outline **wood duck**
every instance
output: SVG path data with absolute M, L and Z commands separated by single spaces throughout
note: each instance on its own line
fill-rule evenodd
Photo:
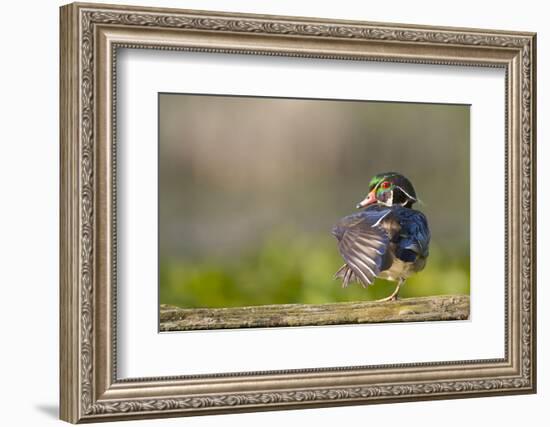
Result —
M 412 274 L 424 269 L 429 252 L 430 233 L 426 217 L 419 211 L 412 209 L 412 205 L 417 201 L 416 193 L 410 181 L 399 173 L 389 172 L 376 175 L 370 181 L 368 195 L 356 207 L 365 209 L 360 212 L 344 217 L 333 227 L 332 234 L 338 239 L 338 249 L 346 263 L 335 273 L 335 278 L 342 278 L 342 287 L 347 287 L 351 281 L 358 281 L 364 287 L 372 285 L 376 277 L 398 282 L 397 287 L 391 295 L 378 301 L 389 301 L 397 299 L 399 291 L 405 280 Z

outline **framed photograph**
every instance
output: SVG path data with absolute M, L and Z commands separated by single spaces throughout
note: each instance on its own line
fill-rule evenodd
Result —
M 72 423 L 297 408 L 528 393 L 536 391 L 536 332 L 535 33 L 421 26 L 74 3 L 61 8 L 61 213 L 60 354 L 61 418 Z

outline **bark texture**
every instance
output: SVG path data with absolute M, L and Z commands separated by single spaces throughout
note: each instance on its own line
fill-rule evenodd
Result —
M 300 304 L 272 305 L 226 308 L 181 308 L 169 305 L 160 305 L 160 331 L 167 331 L 267 327 L 323 325 L 369 323 L 410 322 L 445 320 L 464 320 L 469 318 L 470 310 L 470 298 L 466 295 L 465 294 L 401 299 L 389 302 L 356 302 L 334 303 L 318 305 Z

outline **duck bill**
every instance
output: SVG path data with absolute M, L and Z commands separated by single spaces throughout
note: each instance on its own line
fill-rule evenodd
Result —
M 375 195 L 375 191 L 371 191 L 364 200 L 357 204 L 356 208 L 358 209 L 360 208 L 364 208 L 368 206 L 377 202 L 376 196 Z

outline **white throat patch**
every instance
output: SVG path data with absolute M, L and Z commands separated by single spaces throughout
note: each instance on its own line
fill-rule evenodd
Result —
M 379 202 L 388 207 L 392 207 L 393 205 L 393 190 L 392 190 L 389 197 L 386 201 L 382 202 L 383 201 Z

